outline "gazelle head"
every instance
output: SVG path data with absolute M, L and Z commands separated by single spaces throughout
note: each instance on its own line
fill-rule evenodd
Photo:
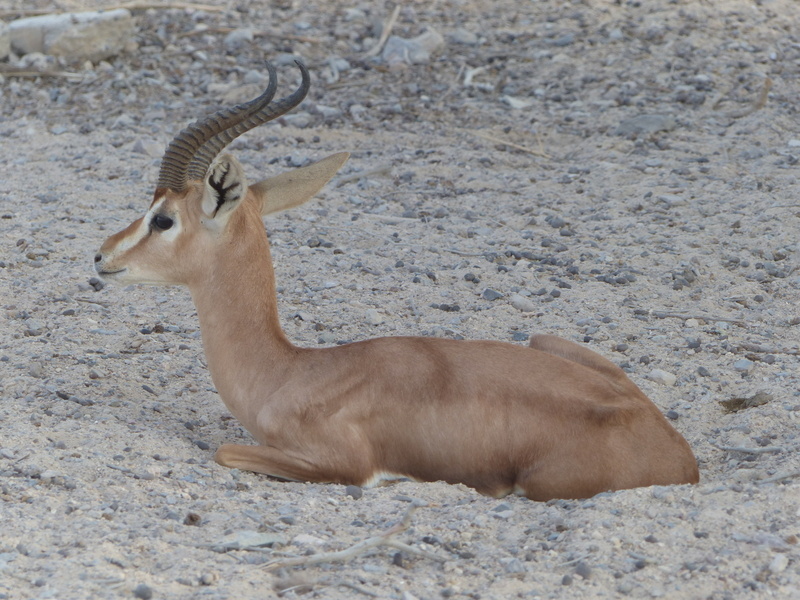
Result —
M 298 205 L 313 197 L 347 160 L 348 153 L 335 154 L 313 164 L 248 186 L 241 164 L 231 155 L 216 156 L 234 139 L 252 128 L 281 116 L 296 106 L 305 98 L 310 86 L 308 70 L 298 62 L 302 77 L 302 84 L 292 95 L 272 103 L 277 86 L 277 75 L 273 66 L 268 63 L 269 85 L 262 95 L 251 101 L 216 113 L 194 123 L 179 133 L 165 151 L 153 200 L 145 215 L 106 240 L 94 258 L 96 272 L 104 278 L 127 283 L 192 284 L 194 278 L 202 276 L 204 262 L 216 253 L 241 244 L 243 222 L 253 223 L 253 215 L 265 215 Z M 263 237 L 263 226 L 257 220 Z

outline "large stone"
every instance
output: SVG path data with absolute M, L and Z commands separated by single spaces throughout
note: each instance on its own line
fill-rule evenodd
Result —
M 23 54 L 38 52 L 66 58 L 72 60 L 88 60 L 96 62 L 121 53 L 134 35 L 134 23 L 131 13 L 125 9 L 116 10 L 45 15 L 21 19 L 11 22 L 10 27 L 11 45 L 16 52 Z
M 412 39 L 406 39 L 395 36 L 390 36 L 387 41 L 382 53 L 382 60 L 390 66 L 402 64 L 429 64 L 432 55 L 444 45 L 444 39 L 435 29 L 429 28 L 426 32 Z

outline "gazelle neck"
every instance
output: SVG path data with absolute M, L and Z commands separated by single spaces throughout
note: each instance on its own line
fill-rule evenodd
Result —
M 255 397 L 263 400 L 282 384 L 288 362 L 297 349 L 288 341 L 280 326 L 277 307 L 274 274 L 268 241 L 260 215 L 248 209 L 233 217 L 240 221 L 232 224 L 230 241 L 220 250 L 205 258 L 208 266 L 203 276 L 188 284 L 198 314 L 205 353 L 213 381 L 226 406 L 247 428 L 254 420 Z M 260 228 L 260 235 L 242 229 Z

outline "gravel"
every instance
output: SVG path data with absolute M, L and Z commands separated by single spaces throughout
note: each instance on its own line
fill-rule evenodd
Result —
M 800 586 L 800 473 L 797 349 L 797 115 L 800 5 L 792 1 L 584 3 L 403 4 L 390 34 L 413 41 L 433 26 L 441 38 L 425 60 L 367 58 L 392 10 L 374 3 L 206 2 L 220 9 L 134 9 L 136 44 L 106 61 L 70 63 L 42 55 L 11 56 L 0 71 L 0 229 L 6 242 L 0 262 L 1 329 L 0 348 L 0 598 L 254 598 L 294 586 L 333 599 L 361 596 L 353 587 L 392 598 L 482 597 L 791 597 Z M 522 498 L 490 499 L 460 485 L 403 483 L 356 491 L 339 485 L 284 482 L 216 466 L 212 453 L 223 443 L 252 443 L 248 435 L 224 409 L 204 368 L 197 319 L 185 289 L 105 285 L 93 278 L 92 257 L 106 237 L 145 213 L 158 173 L 157 147 L 198 116 L 259 87 L 264 58 L 278 59 L 281 93 L 297 84 L 291 61 L 302 56 L 312 73 L 312 90 L 300 111 L 245 135 L 231 146 L 252 181 L 344 149 L 353 155 L 339 177 L 309 204 L 269 219 L 282 325 L 291 341 L 311 348 L 380 335 L 433 335 L 524 344 L 531 333 L 551 333 L 582 343 L 622 366 L 687 439 L 701 463 L 700 485 L 609 492 L 587 500 L 535 503 Z M 443 555 L 442 563 L 386 549 L 339 563 L 272 573 L 260 567 L 276 556 L 338 551 L 392 528 L 412 501 L 426 502 L 399 541 Z M 272 546 L 221 548 L 221 543 L 254 535 L 271 536 Z M 3 10 L 54 10 L 49 0 L 9 0 Z M 10 70 L 48 69 L 41 77 Z M 767 76 L 772 88 L 759 105 Z M 672 377 L 648 378 L 656 369 Z

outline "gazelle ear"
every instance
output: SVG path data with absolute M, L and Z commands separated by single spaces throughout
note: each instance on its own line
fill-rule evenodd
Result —
M 202 205 L 203 213 L 212 218 L 222 218 L 228 215 L 241 201 L 245 197 L 247 186 L 245 175 L 241 165 L 232 155 L 224 154 L 217 159 L 210 167 L 206 176 Z
M 250 188 L 261 203 L 261 214 L 266 215 L 291 208 L 299 205 L 309 200 L 330 180 L 349 157 L 349 152 L 342 152 L 327 157 L 313 164 L 283 173 L 255 184 Z

